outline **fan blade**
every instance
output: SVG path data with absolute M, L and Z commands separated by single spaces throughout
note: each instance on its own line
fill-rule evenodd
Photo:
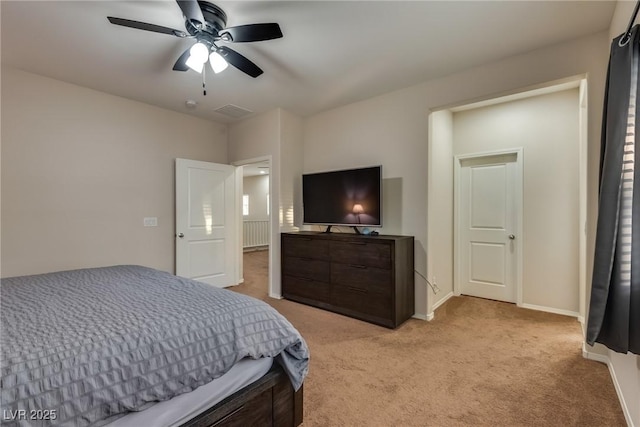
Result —
M 239 53 L 225 46 L 217 48 L 217 51 L 228 63 L 252 77 L 255 78 L 262 74 L 263 72 L 260 68 L 251 61 Z
M 190 55 L 190 48 L 189 48 L 180 56 L 174 65 L 173 68 L 174 71 L 188 71 L 189 67 L 185 64 Z
M 184 16 L 195 25 L 199 28 L 205 23 L 205 19 L 198 3 L 196 0 L 176 0 Z M 197 21 L 197 26 L 195 21 Z
M 121 26 L 153 32 L 177 36 L 178 37 L 186 37 L 187 35 L 185 32 L 166 27 L 161 26 L 142 22 L 119 18 L 113 17 L 107 17 L 110 23 Z
M 251 42 L 275 39 L 283 37 L 280 27 L 277 23 L 264 23 L 262 24 L 252 24 L 226 28 L 220 32 L 220 36 L 224 39 L 224 35 L 227 34 L 230 36 L 232 42 Z

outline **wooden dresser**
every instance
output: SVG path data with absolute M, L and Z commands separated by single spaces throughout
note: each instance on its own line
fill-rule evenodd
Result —
M 410 236 L 367 236 L 343 233 L 298 232 L 281 234 L 282 293 L 284 298 L 325 309 L 387 327 L 396 328 L 414 314 L 414 238 Z

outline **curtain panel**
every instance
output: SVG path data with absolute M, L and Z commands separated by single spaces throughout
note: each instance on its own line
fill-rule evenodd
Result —
M 595 253 L 590 306 L 587 331 L 587 342 L 591 345 L 598 342 L 617 352 L 640 354 L 640 147 L 636 148 L 636 136 L 639 130 L 640 116 L 637 111 L 640 43 L 639 26 L 634 26 L 629 34 L 625 33 L 612 41 L 605 95 L 600 164 L 600 193 Z

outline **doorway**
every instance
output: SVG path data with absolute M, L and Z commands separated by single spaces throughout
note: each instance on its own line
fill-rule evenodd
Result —
M 522 218 L 522 148 L 511 151 L 455 156 L 454 248 L 456 252 L 454 256 L 455 267 L 454 280 L 454 293 L 514 303 L 521 303 L 521 264 L 519 255 L 522 251 L 520 242 Z
M 269 292 L 269 266 L 271 239 L 271 219 L 270 174 L 271 167 L 269 159 L 242 164 L 242 191 L 240 216 L 242 249 L 242 281 L 246 293 L 259 298 L 266 298 Z
M 428 167 L 427 200 L 428 204 L 427 233 L 427 276 L 438 292 L 427 292 L 427 319 L 433 318 L 434 310 L 452 296 L 467 293 L 453 278 L 458 279 L 456 254 L 459 243 L 454 233 L 456 218 L 454 214 L 454 175 L 460 157 L 511 150 L 515 147 L 522 147 L 527 161 L 522 166 L 523 174 L 522 231 L 514 234 L 514 244 L 522 245 L 516 256 L 522 258 L 519 267 L 522 277 L 521 294 L 516 293 L 515 302 L 522 307 L 573 316 L 581 320 L 584 313 L 585 266 L 586 180 L 586 85 L 583 75 L 522 90 L 512 94 L 431 112 L 429 118 Z M 476 274 L 488 283 L 502 280 L 493 274 L 498 272 L 478 270 Z M 506 278 L 511 275 L 505 270 L 501 271 Z

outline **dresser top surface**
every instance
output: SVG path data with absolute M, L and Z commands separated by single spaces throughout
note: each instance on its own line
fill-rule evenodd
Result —
M 356 239 L 364 241 L 371 240 L 398 240 L 413 239 L 413 236 L 387 235 L 377 235 L 375 236 L 351 233 L 336 233 L 330 232 L 330 233 L 314 231 L 301 231 L 297 232 L 292 232 L 280 233 L 284 236 L 302 236 L 320 238 L 335 240 L 351 240 Z

